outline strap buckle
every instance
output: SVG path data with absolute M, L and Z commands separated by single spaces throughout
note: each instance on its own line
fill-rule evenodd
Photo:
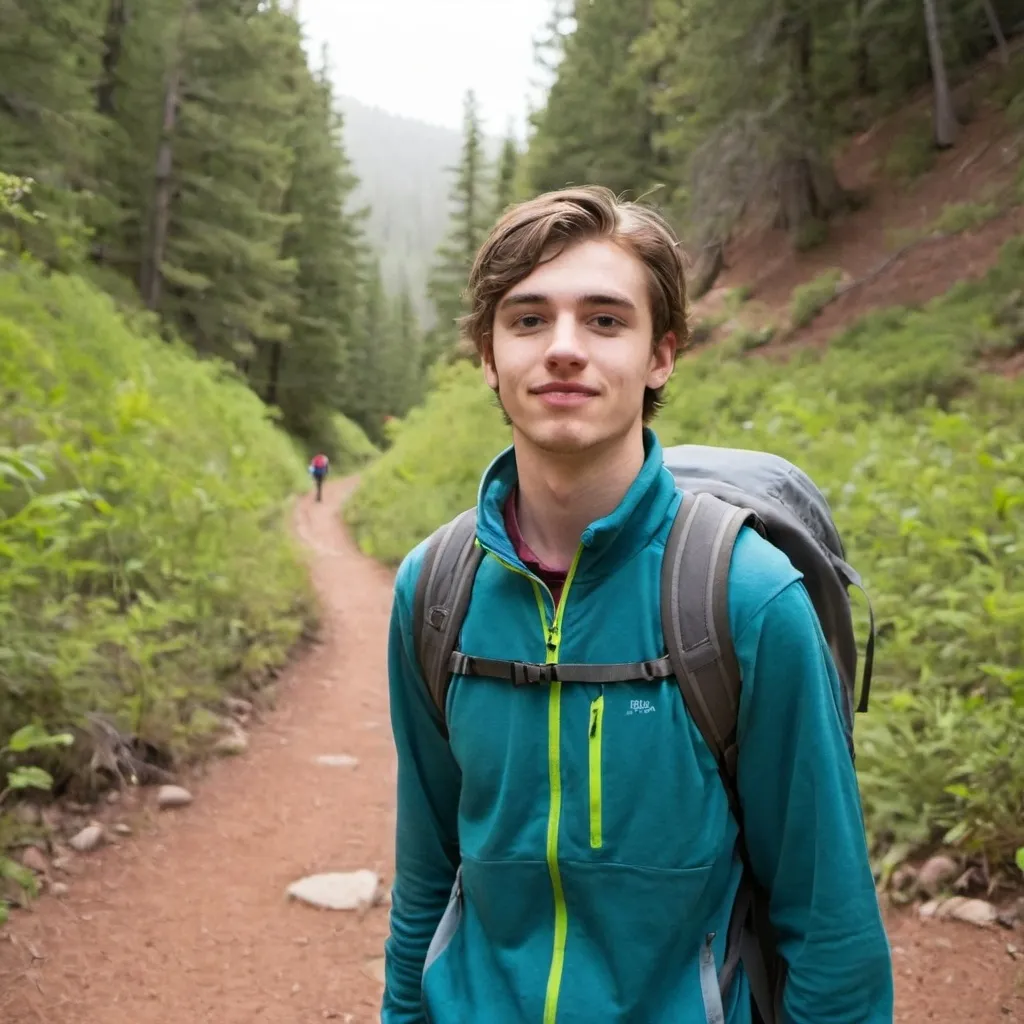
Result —
M 544 664 L 517 662 L 511 662 L 511 678 L 514 685 L 519 686 L 530 684 L 550 683 L 557 678 L 555 671 L 556 666 L 552 664 Z

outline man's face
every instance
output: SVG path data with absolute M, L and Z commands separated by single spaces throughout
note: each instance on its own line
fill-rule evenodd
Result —
M 676 341 L 672 333 L 652 345 L 652 325 L 646 268 L 639 259 L 610 240 L 589 240 L 565 249 L 557 258 L 543 264 L 507 292 L 495 311 L 492 347 L 483 357 L 484 376 L 512 422 L 517 443 L 524 440 L 543 451 L 570 455 L 606 445 L 641 430 L 644 389 L 663 387 L 672 371 Z

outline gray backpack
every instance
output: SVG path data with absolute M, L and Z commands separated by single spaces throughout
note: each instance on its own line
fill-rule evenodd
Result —
M 846 562 L 843 544 L 824 496 L 804 472 L 784 459 L 764 452 L 694 445 L 665 448 L 664 461 L 684 495 L 668 540 L 661 569 L 661 614 L 666 654 L 646 662 L 611 664 L 542 664 L 481 659 L 458 649 L 459 636 L 483 550 L 476 543 L 476 509 L 470 508 L 431 534 L 418 580 L 414 603 L 414 625 L 419 663 L 432 699 L 444 722 L 448 685 L 453 674 L 505 678 L 515 685 L 540 685 L 551 681 L 605 683 L 675 677 L 687 709 L 714 755 L 740 831 L 739 848 L 744 866 L 743 878 L 730 921 L 725 962 L 719 977 L 723 998 L 741 960 L 751 986 L 755 1024 L 777 1024 L 786 966 L 777 952 L 768 913 L 768 897 L 755 880 L 744 843 L 742 814 L 736 786 L 738 710 L 742 680 L 730 636 L 727 583 L 733 545 L 742 527 L 748 524 L 784 552 L 801 573 L 844 686 L 847 744 L 853 758 L 853 714 L 867 710 L 875 642 L 874 616 L 868 599 L 870 623 L 859 703 L 855 700 L 857 657 L 849 589 L 854 586 L 867 596 L 858 573 Z

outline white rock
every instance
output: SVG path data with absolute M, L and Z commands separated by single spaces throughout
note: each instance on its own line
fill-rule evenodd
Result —
M 68 841 L 70 845 L 74 850 L 82 853 L 94 850 L 102 843 L 104 835 L 102 826 L 93 824 L 84 828 Z
M 223 756 L 234 756 L 243 754 L 248 750 L 249 744 L 248 738 L 244 731 L 236 726 L 226 733 L 218 738 L 214 745 L 214 752 Z
M 357 758 L 346 754 L 331 755 L 321 755 L 316 758 L 316 762 L 321 765 L 339 767 L 355 767 L 359 763 Z
M 158 807 L 165 809 L 186 806 L 192 803 L 193 798 L 190 792 L 182 787 L 174 785 L 162 785 L 158 791 L 157 800 Z
M 306 877 L 288 886 L 286 893 L 291 897 L 321 908 L 336 910 L 358 910 L 362 912 L 380 901 L 380 880 L 376 873 L 366 869 L 361 869 L 353 872 L 320 874 Z
M 954 897 L 944 903 L 939 912 L 939 917 L 948 917 L 981 927 L 987 927 L 995 923 L 998 917 L 998 911 L 993 905 L 984 900 L 958 897 Z
M 53 896 L 61 898 L 69 894 L 69 886 L 63 882 L 54 882 L 49 885 L 49 890 Z
M 919 914 L 922 918 L 949 919 L 956 920 L 982 927 L 987 927 L 998 921 L 998 909 L 984 900 L 955 896 L 943 901 L 933 900 L 920 907 Z
M 364 962 L 362 969 L 365 975 L 382 985 L 386 984 L 385 971 L 386 962 L 384 957 L 378 957 Z

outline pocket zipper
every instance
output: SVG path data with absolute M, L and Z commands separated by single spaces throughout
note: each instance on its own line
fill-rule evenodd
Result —
M 602 784 L 601 773 L 604 696 L 600 695 L 591 703 L 590 708 L 588 749 L 589 749 L 589 802 L 590 842 L 591 848 L 596 849 L 602 847 Z

